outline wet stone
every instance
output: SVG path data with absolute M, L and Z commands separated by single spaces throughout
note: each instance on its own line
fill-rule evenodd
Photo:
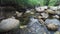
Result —
M 55 11 L 51 10 L 52 9 L 48 9 L 45 11 L 46 13 L 55 14 Z
M 51 25 L 53 29 L 51 31 L 49 31 L 51 33 L 53 32 L 53 33 L 56 33 L 53 31 L 56 27 L 58 32 L 60 32 L 60 21 L 56 19 L 47 19 L 45 20 L 45 23 L 47 23 L 47 24 L 53 24 L 57 26 L 53 26 Z M 55 27 L 54 29 L 53 27 Z M 58 28 L 57 27 L 58 27 Z M 51 32 L 52 31 L 52 32 Z
M 41 24 L 39 23 L 41 22 L 37 21 L 39 20 L 32 17 L 30 19 L 29 25 L 28 23 L 26 30 L 27 28 L 28 31 L 23 30 L 28 33 L 25 33 L 28 34 L 30 33 L 31 34 L 55 34 L 57 32 L 52 31 L 48 31 L 48 29 Z M 47 19 L 44 21 L 48 24 L 51 23 L 57 25 L 59 25 L 60 27 L 60 21 L 57 19 Z M 60 32 L 60 28 L 58 28 L 59 33 Z
M 57 25 L 59 25 L 60 27 L 60 21 L 57 19 L 47 19 L 46 18 L 45 23 L 49 24 L 50 23 Z
M 59 16 L 58 15 L 54 15 L 53 18 L 59 18 Z
M 42 17 L 44 18 L 48 18 L 49 15 L 46 13 L 41 13 Z
M 28 29 L 32 32 L 30 33 L 37 34 L 44 34 L 45 31 L 43 26 L 41 25 L 37 19 L 32 18 L 31 17 L 30 22 L 28 25 Z

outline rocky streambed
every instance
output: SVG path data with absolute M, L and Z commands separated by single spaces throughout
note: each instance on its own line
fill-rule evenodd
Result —
M 31 33 L 29 34 L 60 34 L 60 10 L 59 6 L 53 7 L 55 6 L 51 6 L 49 7 L 45 6 L 43 7 L 36 7 L 35 9 L 31 9 L 26 11 L 25 15 L 30 14 L 29 17 L 30 15 L 30 20 L 28 24 L 27 25 L 27 29 L 29 33 L 27 33 L 27 34 Z M 26 32 L 26 31 L 25 30 L 25 32 Z
M 34 9 L 26 9 L 26 10 L 24 14 L 22 12 L 16 11 L 16 15 L 18 20 L 20 20 L 20 29 L 16 30 L 16 31 L 11 31 L 11 32 L 9 31 L 9 32 L 6 32 L 1 34 L 60 34 L 60 6 L 55 6 L 55 7 L 53 6 L 48 7 L 48 6 L 35 7 Z M 23 14 L 23 15 L 22 14 Z

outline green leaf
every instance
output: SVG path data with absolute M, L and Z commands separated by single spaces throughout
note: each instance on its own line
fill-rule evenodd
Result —
M 50 0 L 48 6 L 54 6 L 56 4 L 57 0 Z

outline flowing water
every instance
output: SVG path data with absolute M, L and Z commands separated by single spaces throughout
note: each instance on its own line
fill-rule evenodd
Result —
M 30 21 L 29 24 L 27 25 L 28 27 L 25 30 L 27 29 L 27 31 L 24 32 L 28 32 L 26 34 L 57 34 L 54 31 L 48 31 L 48 29 L 38 21 L 38 19 L 35 19 L 32 17 L 30 18 Z M 60 28 L 58 29 L 59 30 Z M 60 32 L 60 31 L 57 31 Z M 60 34 L 60 33 L 57 33 Z M 25 33 L 24 33 L 25 34 Z

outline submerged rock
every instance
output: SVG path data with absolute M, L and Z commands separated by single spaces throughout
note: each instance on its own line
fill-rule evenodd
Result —
M 31 34 L 49 34 L 53 32 L 48 31 L 48 29 L 41 24 L 38 20 L 39 19 L 35 19 L 32 17 L 31 16 L 30 21 L 27 26 L 28 32 Z M 55 25 L 60 25 L 59 23 L 60 23 L 57 19 L 46 19 L 46 21 L 45 21 L 48 25 L 49 27 L 53 29 L 57 28 L 57 26 Z M 54 31 L 53 33 L 55 33 Z M 59 24 L 57 24 L 57 23 L 58 23 Z
M 46 18 L 45 23 L 47 23 L 47 27 L 52 30 L 56 30 L 57 29 L 58 31 L 58 26 L 60 26 L 60 21 L 56 19 L 47 19 Z
M 47 29 L 43 29 L 45 28 L 39 23 L 38 19 L 30 18 L 30 23 L 29 21 L 28 27 L 29 31 L 33 34 L 45 34 L 43 33 L 47 31 L 45 31 Z M 47 33 L 48 33 L 49 32 L 47 32 Z
M 54 30 L 54 31 L 58 29 L 58 26 L 54 24 L 50 23 L 52 24 L 48 24 L 47 26 L 48 30 Z
M 51 23 L 56 25 L 60 25 L 60 21 L 57 19 L 47 19 L 44 21 L 48 24 Z

